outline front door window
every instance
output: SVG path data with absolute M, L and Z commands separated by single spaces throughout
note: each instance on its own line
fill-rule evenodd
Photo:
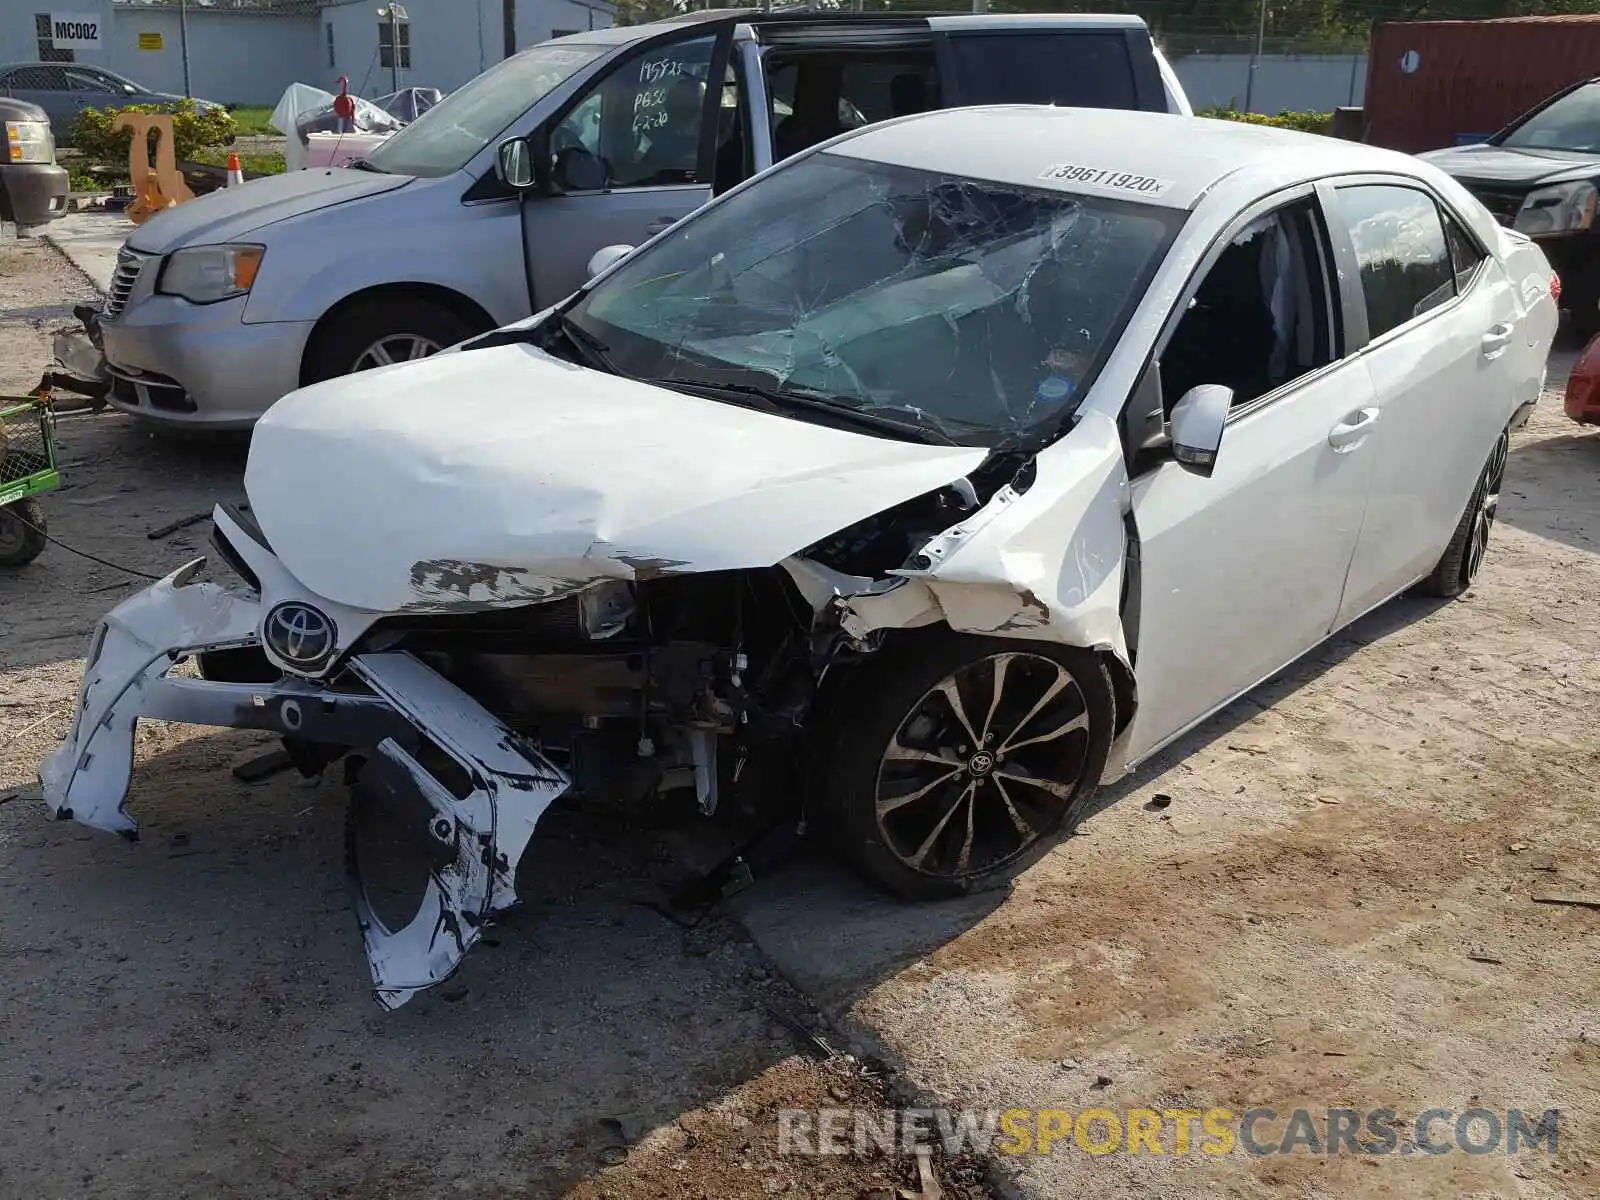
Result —
M 710 172 L 701 160 L 700 147 L 706 103 L 706 88 L 716 37 L 704 37 L 665 46 L 624 63 L 612 71 L 564 117 L 553 132 L 551 142 L 554 179 L 563 190 L 578 191 L 706 183 Z
M 1190 389 L 1203 383 L 1230 386 L 1238 408 L 1333 360 L 1329 298 L 1321 257 L 1321 240 L 1313 203 L 1302 200 L 1259 218 L 1235 235 L 1205 276 L 1161 357 L 1162 393 L 1168 410 Z

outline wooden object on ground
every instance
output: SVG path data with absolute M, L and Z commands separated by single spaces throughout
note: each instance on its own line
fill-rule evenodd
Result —
M 195 197 L 177 167 L 173 138 L 172 115 L 163 113 L 140 113 L 124 112 L 118 116 L 113 126 L 115 130 L 129 130 L 131 134 L 129 156 L 129 180 L 145 180 L 138 198 L 128 211 L 129 218 L 140 224 L 156 211 L 191 200 Z M 157 138 L 153 163 L 150 154 L 150 136 L 153 131 Z

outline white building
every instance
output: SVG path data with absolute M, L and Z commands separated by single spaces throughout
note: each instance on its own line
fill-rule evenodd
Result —
M 398 0 L 408 19 L 398 24 L 398 62 L 393 61 L 390 22 L 378 15 L 388 0 L 321 0 L 322 63 L 318 82 L 348 75 L 352 92 L 373 96 L 394 90 L 394 84 L 454 90 L 506 56 L 505 0 Z M 553 37 L 613 25 L 614 8 L 604 0 L 515 0 L 515 50 Z
M 374 96 L 390 92 L 395 84 L 453 90 L 505 57 L 505 0 L 398 0 L 407 17 L 398 26 L 398 63 L 390 50 L 391 24 L 378 14 L 388 0 L 188 0 L 181 8 L 177 0 L 0 0 L 0 62 L 74 61 L 107 67 L 156 90 L 181 94 L 189 94 L 226 103 L 271 105 L 292 81 L 332 90 L 339 75 L 347 76 L 353 93 Z M 614 10 L 609 0 L 514 0 L 516 50 L 564 33 L 611 26 Z M 57 29 L 77 35 L 67 44 L 56 41 Z

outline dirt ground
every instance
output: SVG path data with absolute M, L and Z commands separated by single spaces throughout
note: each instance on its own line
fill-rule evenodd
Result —
M 1455 604 L 1400 599 L 1364 620 L 1104 796 L 1100 812 L 1007 895 L 908 909 L 871 894 L 828 862 L 802 858 L 690 932 L 645 906 L 685 876 L 662 836 L 575 813 L 543 823 L 523 875 L 528 902 L 447 986 L 388 1016 L 372 1005 L 341 873 L 341 789 L 280 779 L 247 787 L 227 771 L 258 747 L 248 735 L 144 723 L 131 805 L 144 834 L 137 845 L 45 820 L 36 801 L 0 805 L 0 1158 L 0 1195 L 126 1197 L 917 1196 L 911 1163 L 776 1157 L 776 1111 L 933 1098 L 974 1109 L 1277 1109 L 1257 1136 L 1277 1138 L 1291 1109 L 1395 1109 L 1403 1124 L 1424 1108 L 1562 1111 L 1556 1153 L 1356 1156 L 1167 1153 L 1087 1155 L 1065 1139 L 1051 1152 L 1000 1165 L 1027 1196 L 1586 1197 L 1600 1192 L 1600 911 L 1533 902 L 1549 894 L 1600 897 L 1595 789 L 1600 759 L 1600 435 L 1566 423 L 1553 392 L 1514 443 L 1500 523 L 1479 585 Z M 46 499 L 52 532 L 75 548 L 153 574 L 204 551 L 204 524 L 154 541 L 148 531 L 240 493 L 238 449 L 158 443 L 118 416 L 62 419 L 67 489 Z M 92 622 L 141 581 L 52 547 L 31 568 L 0 577 L 0 796 L 25 787 L 65 726 Z M 47 331 L 93 290 L 45 246 L 0 246 L 0 390 L 30 388 L 49 358 Z M 985 1195 L 979 1161 L 940 1164 L 949 1200 Z M 816 1062 L 784 1017 L 819 1028 L 842 1055 Z M 1573 355 L 1552 362 L 1554 388 Z

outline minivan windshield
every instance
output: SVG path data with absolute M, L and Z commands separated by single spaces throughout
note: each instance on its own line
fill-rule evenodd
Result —
M 371 151 L 365 158 L 371 167 L 388 173 L 427 178 L 443 177 L 461 169 L 478 153 L 503 134 L 527 110 L 582 69 L 607 53 L 611 47 L 562 43 L 535 46 L 497 64 L 445 98 Z
M 1600 153 L 1600 84 L 1590 83 L 1578 88 L 1539 111 L 1498 141 L 1500 145 L 1511 148 Z
M 1050 439 L 1081 400 L 1111 351 L 1183 219 L 1183 213 L 1143 204 L 977 179 L 823 153 L 801 160 L 702 212 L 598 283 L 564 314 L 616 371 L 643 379 L 793 397 L 797 414 L 825 403 L 849 412 L 931 429 L 957 443 L 995 447 Z

